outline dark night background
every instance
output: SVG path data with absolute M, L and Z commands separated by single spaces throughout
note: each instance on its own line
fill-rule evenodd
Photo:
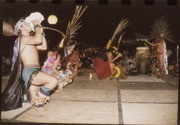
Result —
M 122 17 L 126 17 L 130 20 L 131 24 L 126 30 L 125 39 L 136 39 L 136 33 L 142 34 L 149 37 L 151 30 L 150 25 L 152 24 L 154 19 L 165 15 L 170 23 L 170 29 L 172 32 L 174 37 L 175 43 L 167 43 L 167 49 L 172 49 L 173 53 L 171 57 L 176 60 L 176 45 L 178 44 L 180 37 L 180 3 L 173 5 L 168 5 L 166 0 L 155 0 L 155 3 L 152 5 L 146 5 L 143 0 L 133 0 L 130 5 L 123 5 L 120 0 L 115 0 L 102 5 L 98 4 L 97 0 L 93 1 L 85 1 L 85 5 L 88 5 L 88 9 L 84 14 L 81 19 L 83 27 L 78 31 L 79 35 L 77 37 L 78 42 L 86 43 L 90 46 L 104 47 L 109 39 L 110 39 L 115 29 L 119 22 Z M 13 3 L 0 2 L 1 23 L 3 19 L 10 20 L 14 23 L 18 21 L 21 17 L 25 17 L 30 15 L 30 13 L 38 11 L 42 13 L 46 20 L 49 15 L 54 14 L 58 17 L 59 21 L 56 25 L 49 25 L 45 19 L 42 25 L 55 28 L 65 32 L 68 21 L 71 19 L 75 9 L 76 4 L 72 1 L 63 1 L 59 4 L 55 4 L 50 1 L 42 2 L 41 0 L 37 3 L 30 3 L 26 1 L 25 2 L 17 1 Z M 12 50 L 13 44 L 15 37 L 7 37 L 1 36 L 0 48 L 2 49 L 2 53 L 12 54 Z M 58 33 L 51 31 L 46 31 L 46 35 L 48 40 L 49 46 L 56 45 L 62 37 Z M 128 45 L 131 50 L 133 46 Z

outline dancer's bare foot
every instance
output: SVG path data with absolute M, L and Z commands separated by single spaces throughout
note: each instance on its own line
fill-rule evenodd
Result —
M 34 108 L 39 109 L 43 109 L 46 103 L 48 102 L 50 98 L 48 96 L 44 97 L 39 97 L 41 96 L 36 95 L 34 99 L 34 100 L 31 101 L 31 105 L 32 104 Z

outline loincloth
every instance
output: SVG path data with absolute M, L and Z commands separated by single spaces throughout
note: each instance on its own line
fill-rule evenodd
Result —
M 25 87 L 25 91 L 29 89 L 30 85 L 31 85 L 32 77 L 33 76 L 37 74 L 39 70 L 39 68 L 24 68 L 22 72 L 22 78 L 24 82 Z

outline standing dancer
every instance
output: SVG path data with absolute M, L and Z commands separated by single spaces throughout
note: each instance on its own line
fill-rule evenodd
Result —
M 159 20 L 155 20 L 153 25 L 152 26 L 152 31 L 151 38 L 154 39 L 154 43 L 150 43 L 146 41 L 146 42 L 155 47 L 156 54 L 157 58 L 158 68 L 159 66 L 159 71 L 160 75 L 165 76 L 163 75 L 168 75 L 168 62 L 167 53 L 166 44 L 165 40 L 172 41 L 173 41 L 172 39 L 171 32 L 170 34 L 169 29 L 167 21 L 164 17 L 160 18 Z
M 160 72 L 161 75 L 168 75 L 168 62 L 167 53 L 166 44 L 164 38 L 164 33 L 161 33 L 159 37 L 157 38 L 156 39 L 156 44 L 153 44 L 151 45 L 156 47 L 156 50 L 157 60 Z

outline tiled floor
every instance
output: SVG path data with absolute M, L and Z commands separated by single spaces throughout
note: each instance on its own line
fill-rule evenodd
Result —
M 157 79 L 156 76 L 152 75 L 151 76 L 147 75 L 138 75 L 134 76 L 128 76 L 127 79 L 122 79 L 118 81 L 125 82 L 165 82 L 161 79 Z
M 1 119 L 5 119 L 8 120 L 12 119 L 21 114 L 32 107 L 31 104 L 27 103 L 23 103 L 23 107 L 15 110 L 5 111 L 1 112 Z
M 113 102 L 97 102 L 89 101 L 91 102 L 81 101 L 70 101 L 52 100 L 51 103 L 46 106 L 46 111 L 41 112 L 35 111 L 37 110 L 32 109 L 28 111 L 24 114 L 22 115 L 18 118 L 15 120 L 22 121 L 30 122 L 57 123 L 81 123 L 86 124 L 84 123 L 105 124 L 117 124 L 119 123 L 118 118 L 118 104 Z M 38 120 L 37 118 L 38 116 Z
M 177 104 L 163 104 L 145 103 L 122 103 L 123 120 L 124 124 L 151 124 L 156 125 L 154 124 L 163 125 L 176 125 L 177 123 Z
M 82 74 L 79 78 L 75 79 L 73 83 L 67 86 L 58 92 L 54 93 L 51 97 L 51 102 L 46 105 L 43 111 L 40 111 L 33 108 L 24 112 L 18 116 L 12 119 L 9 117 L 3 117 L 3 119 L 7 119 L 12 120 L 16 122 L 28 122 L 51 123 L 72 123 L 79 124 L 77 123 L 86 124 L 164 124 L 170 125 L 168 124 L 177 125 L 177 108 L 178 92 L 177 87 L 158 79 L 154 76 L 131 76 L 124 80 L 119 80 L 106 81 L 94 80 L 90 81 L 88 78 L 88 71 L 84 70 Z M 8 113 L 5 114 L 8 115 Z
M 178 103 L 178 92 L 173 90 L 120 90 L 121 94 L 121 102 L 131 102 L 129 103 L 133 102 L 148 103 Z

